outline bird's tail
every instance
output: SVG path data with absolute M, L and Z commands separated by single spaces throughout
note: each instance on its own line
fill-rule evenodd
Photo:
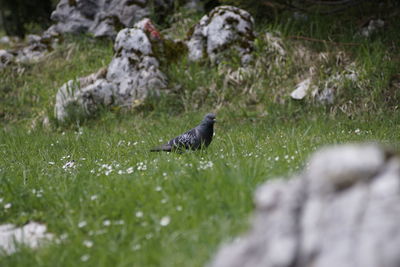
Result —
M 172 151 L 172 146 L 167 144 L 163 145 L 159 147 L 156 147 L 151 149 L 150 152 L 159 152 L 163 151 L 170 152 Z

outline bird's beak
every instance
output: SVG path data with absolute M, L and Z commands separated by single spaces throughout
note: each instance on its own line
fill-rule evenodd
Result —
M 216 122 L 218 121 L 215 119 L 213 119 L 214 124 Z

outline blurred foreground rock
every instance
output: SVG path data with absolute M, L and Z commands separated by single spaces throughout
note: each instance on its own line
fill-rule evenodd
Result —
M 16 253 L 18 244 L 26 246 L 32 248 L 36 248 L 40 246 L 44 242 L 49 241 L 53 239 L 53 234 L 47 233 L 47 228 L 45 225 L 34 222 L 31 222 L 21 227 L 17 227 L 12 224 L 6 224 L 0 225 L 0 252 L 4 252 L 8 254 Z
M 279 267 L 299 267 L 303 266 L 326 267 L 332 266 L 351 267 L 355 266 L 372 267 L 380 266 L 391 267 L 400 266 L 400 255 L 398 251 L 400 244 L 400 158 L 377 145 L 372 144 L 335 146 L 323 149 L 313 155 L 308 163 L 305 171 L 298 176 L 287 180 L 272 180 L 259 187 L 255 195 L 256 210 L 251 231 L 233 243 L 223 246 L 212 261 L 211 266 L 220 267 L 244 267 L 248 266 Z

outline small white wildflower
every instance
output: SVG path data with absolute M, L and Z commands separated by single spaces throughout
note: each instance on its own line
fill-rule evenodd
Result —
M 163 204 L 167 203 L 167 199 L 162 199 L 160 202 Z
M 142 218 L 143 216 L 143 212 L 141 211 L 137 211 L 135 215 L 137 218 Z
M 182 211 L 183 210 L 182 206 L 178 205 L 176 208 L 177 211 Z
M 134 169 L 133 167 L 129 167 L 126 171 L 127 174 L 129 174 L 133 173 Z
M 208 169 L 213 167 L 213 162 L 211 161 L 200 161 L 199 168 L 197 169 L 203 170 Z
M 357 134 L 360 134 L 361 132 L 361 130 L 357 128 L 354 132 Z
M 150 239 L 154 236 L 153 235 L 152 233 L 149 233 L 145 235 L 145 238 L 149 240 Z
M 60 235 L 60 240 L 63 241 L 67 239 L 68 238 L 68 234 L 66 233 L 64 233 Z
M 164 216 L 160 221 L 160 225 L 164 227 L 168 225 L 169 225 L 169 224 L 171 220 L 169 216 Z
M 164 171 L 162 175 L 165 177 L 167 176 L 167 173 L 165 172 Z
M 132 248 L 135 252 L 136 251 L 141 249 L 141 245 L 139 244 L 134 245 Z
M 162 191 L 162 187 L 161 186 L 157 186 L 155 189 L 155 191 L 159 192 Z
M 75 169 L 76 167 L 75 162 L 73 159 L 72 161 L 68 161 L 68 162 L 64 164 L 62 168 L 65 170 L 71 169 Z
M 287 159 L 289 158 L 289 155 L 285 155 L 284 158 Z
M 51 161 L 47 163 L 50 165 L 54 165 L 56 163 Z
M 8 209 L 12 207 L 12 203 L 7 203 L 4 205 L 4 209 Z
M 93 241 L 89 240 L 84 240 L 83 243 L 83 245 L 87 247 L 87 248 L 91 248 L 93 245 Z
M 110 226 L 111 225 L 111 221 L 109 220 L 104 220 L 103 223 L 104 226 Z
M 79 259 L 83 262 L 85 262 L 89 260 L 90 259 L 90 255 L 86 254 L 85 254 Z
M 81 228 L 85 227 L 87 224 L 87 222 L 86 221 L 82 221 L 78 223 L 78 227 Z
M 145 163 L 143 162 L 139 162 L 137 165 L 137 170 L 139 170 L 143 171 L 147 170 L 147 167 Z
M 91 201 L 93 201 L 99 198 L 98 197 L 97 195 L 92 195 L 90 198 Z
M 276 156 L 274 160 L 277 161 L 279 161 L 279 156 Z
M 1 204 L 4 200 L 4 198 L 0 198 L 0 202 Z
M 122 170 L 119 170 L 118 173 L 120 175 L 124 174 L 126 172 Z

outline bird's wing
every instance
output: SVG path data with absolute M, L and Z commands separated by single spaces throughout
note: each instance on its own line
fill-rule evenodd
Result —
M 186 149 L 190 148 L 194 148 L 199 142 L 198 132 L 197 132 L 196 128 L 194 128 L 179 136 L 169 141 L 168 144 L 174 147 L 179 148 L 186 148 Z

